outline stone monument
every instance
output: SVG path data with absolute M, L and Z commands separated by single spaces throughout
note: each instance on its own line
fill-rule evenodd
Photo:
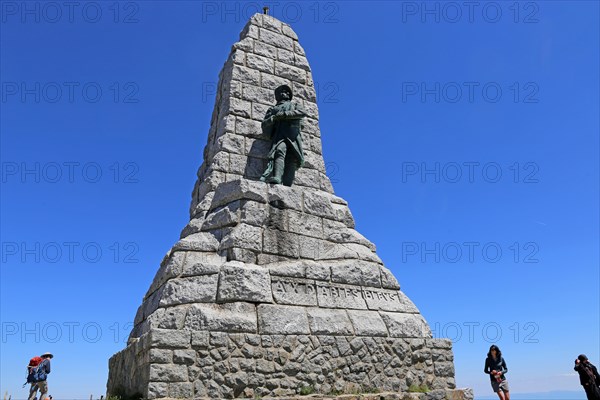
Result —
M 374 245 L 354 229 L 354 220 L 346 201 L 334 194 L 323 159 L 315 91 L 311 71 L 304 51 L 290 26 L 268 15 L 256 14 L 248 21 L 221 72 L 203 161 L 193 190 L 189 224 L 183 229 L 180 240 L 167 252 L 136 315 L 127 347 L 110 358 L 107 394 L 150 399 L 178 398 L 201 399 L 287 397 L 310 393 L 331 394 L 377 392 L 397 392 L 394 398 L 471 399 L 472 391 L 455 389 L 453 358 L 450 340 L 432 338 L 431 329 L 376 253 Z M 263 182 L 274 143 L 264 135 L 261 124 L 275 101 L 273 89 L 286 85 L 303 111 L 301 136 L 303 159 L 291 185 Z M 430 390 L 425 394 L 407 393 L 412 386 L 425 386 Z

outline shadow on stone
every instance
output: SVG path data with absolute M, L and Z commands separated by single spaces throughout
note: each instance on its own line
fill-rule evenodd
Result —
M 249 150 L 246 164 L 244 172 L 244 178 L 254 180 L 258 180 L 265 170 L 267 165 L 267 161 L 266 157 L 270 148 L 270 142 L 263 140 L 254 140 Z

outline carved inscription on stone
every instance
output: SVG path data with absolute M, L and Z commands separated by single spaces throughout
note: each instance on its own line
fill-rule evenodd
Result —
M 366 309 L 368 308 L 362 294 L 360 286 L 342 285 L 323 283 L 318 282 L 317 285 L 317 294 L 318 302 L 320 307 L 337 308 Z
M 382 289 L 363 288 L 363 295 L 367 303 L 368 308 L 372 310 L 378 310 L 402 312 L 417 313 L 418 311 L 411 301 L 402 293 L 398 291 Z
M 334 308 L 365 309 L 417 313 L 419 312 L 404 294 L 398 291 L 352 285 L 344 285 L 297 278 L 271 276 L 273 297 L 276 303 L 281 304 L 315 306 Z
M 281 279 L 272 275 L 271 281 L 273 296 L 276 303 L 283 304 L 297 305 L 318 306 L 316 293 L 315 282 L 311 280 L 289 278 Z

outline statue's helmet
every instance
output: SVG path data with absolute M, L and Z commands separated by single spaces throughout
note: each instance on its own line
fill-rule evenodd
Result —
M 289 99 L 291 100 L 293 96 L 293 95 L 292 91 L 290 87 L 286 85 L 281 85 L 275 89 L 275 95 L 276 101 L 280 101 L 281 99 L 281 94 L 283 91 L 287 91 L 289 94 Z

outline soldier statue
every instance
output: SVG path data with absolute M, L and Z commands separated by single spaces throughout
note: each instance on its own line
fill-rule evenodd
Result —
M 272 140 L 272 146 L 268 156 L 268 166 L 259 180 L 269 183 L 291 186 L 294 180 L 296 170 L 304 165 L 301 132 L 303 125 L 303 118 L 307 115 L 301 105 L 292 102 L 292 91 L 288 85 L 282 85 L 275 89 L 276 105 L 269 108 L 262 122 L 262 130 L 264 135 Z

